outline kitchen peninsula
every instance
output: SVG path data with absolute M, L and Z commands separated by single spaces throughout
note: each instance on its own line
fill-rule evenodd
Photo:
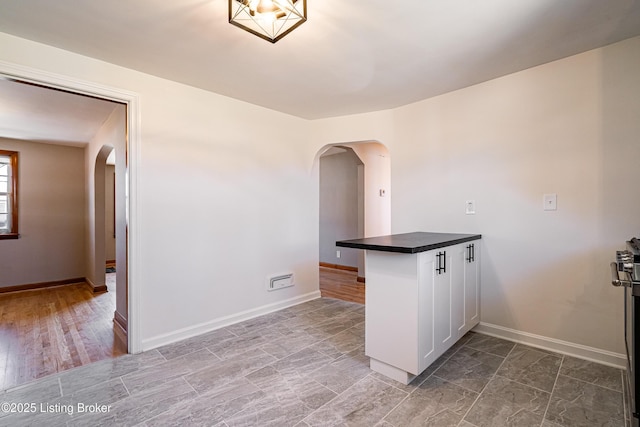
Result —
M 365 275 L 366 281 L 365 304 L 365 354 L 370 357 L 371 369 L 405 384 L 409 383 L 480 321 L 480 234 L 470 234 L 414 232 L 359 239 L 338 241 L 337 246 L 365 250 Z

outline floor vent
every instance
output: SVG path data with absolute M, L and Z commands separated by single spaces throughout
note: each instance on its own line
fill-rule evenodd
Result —
M 284 288 L 289 287 L 294 285 L 293 273 L 287 273 L 289 274 L 284 274 L 276 276 L 270 278 L 267 287 L 267 291 L 271 291 Z

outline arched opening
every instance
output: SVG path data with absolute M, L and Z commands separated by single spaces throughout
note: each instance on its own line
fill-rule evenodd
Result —
M 334 241 L 390 234 L 390 161 L 388 149 L 381 143 L 373 141 L 329 144 L 318 151 L 315 159 L 319 177 L 319 255 L 320 269 L 319 276 L 321 295 L 364 303 L 365 268 L 363 251 L 335 247 Z
M 105 187 L 106 179 L 106 162 L 114 147 L 106 145 L 101 148 L 96 157 L 94 172 L 94 198 L 93 221 L 93 255 L 89 262 L 91 271 L 89 279 L 95 291 L 106 291 L 106 286 L 105 272 L 106 264 L 106 208 L 107 204 L 106 197 L 107 192 Z

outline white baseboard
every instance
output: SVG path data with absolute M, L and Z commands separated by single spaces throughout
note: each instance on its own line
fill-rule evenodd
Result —
M 591 347 L 542 336 L 516 330 L 483 322 L 482 322 L 472 330 L 475 332 L 496 337 L 523 344 L 595 362 L 622 369 L 626 369 L 626 355 L 612 352 Z
M 275 303 L 266 305 L 231 315 L 219 318 L 206 322 L 178 330 L 167 334 L 163 334 L 152 338 L 142 340 L 142 351 L 146 351 L 205 333 L 260 316 L 267 314 L 289 307 L 313 300 L 321 297 L 320 291 L 316 291 Z

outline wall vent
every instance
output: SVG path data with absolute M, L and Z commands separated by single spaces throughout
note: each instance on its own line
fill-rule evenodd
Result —
M 267 291 L 271 291 L 284 288 L 289 287 L 294 285 L 293 272 L 285 274 L 274 276 L 270 278 L 267 284 Z

